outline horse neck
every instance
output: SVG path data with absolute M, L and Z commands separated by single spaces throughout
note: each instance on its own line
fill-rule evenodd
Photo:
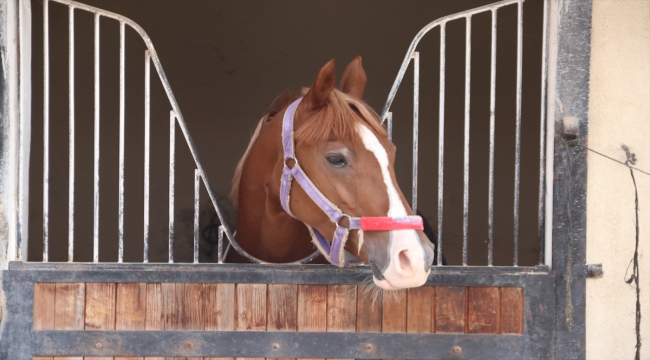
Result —
M 284 262 L 295 261 L 307 256 L 313 251 L 308 230 L 303 223 L 289 216 L 281 207 L 279 198 L 280 178 L 283 166 L 283 159 L 280 134 L 281 128 L 281 122 L 275 119 L 265 125 L 252 147 L 243 169 L 240 181 L 237 238 L 238 243 L 252 255 L 263 260 L 273 262 Z

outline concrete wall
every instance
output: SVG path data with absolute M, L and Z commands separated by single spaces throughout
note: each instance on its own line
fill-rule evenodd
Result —
M 591 72 L 589 139 L 590 148 L 620 161 L 625 161 L 626 157 L 620 146 L 624 144 L 630 147 L 638 159 L 636 167 L 648 173 L 650 168 L 650 0 L 594 0 Z M 624 282 L 631 270 L 628 266 L 634 254 L 635 242 L 635 218 L 634 189 L 629 168 L 589 151 L 588 166 L 587 217 L 587 263 L 603 263 L 604 278 L 587 280 L 587 359 L 634 359 L 636 342 L 635 325 L 636 292 L 634 288 Z M 650 203 L 650 175 L 634 170 L 639 198 L 639 220 L 640 236 L 639 253 L 643 343 L 641 359 L 650 359 Z

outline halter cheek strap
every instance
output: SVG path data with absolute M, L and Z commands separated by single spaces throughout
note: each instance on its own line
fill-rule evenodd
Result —
M 312 241 L 329 262 L 339 267 L 355 265 L 361 262 L 358 258 L 345 260 L 344 255 L 345 244 L 349 236 L 350 230 L 359 230 L 361 235 L 363 231 L 408 230 L 406 229 L 423 230 L 423 223 L 421 217 L 417 216 L 391 217 L 353 217 L 345 214 L 323 194 L 317 188 L 300 166 L 295 155 L 295 147 L 293 125 L 296 110 L 302 98 L 299 98 L 288 107 L 284 114 L 282 128 L 282 137 L 284 156 L 284 165 L 280 192 L 281 204 L 286 213 L 295 218 L 290 209 L 290 189 L 294 178 L 312 200 L 329 218 L 337 226 L 331 243 L 317 230 L 306 224 L 312 237 Z M 350 222 L 348 226 L 339 225 L 340 220 L 346 216 Z M 293 166 L 289 166 L 288 161 L 293 161 Z

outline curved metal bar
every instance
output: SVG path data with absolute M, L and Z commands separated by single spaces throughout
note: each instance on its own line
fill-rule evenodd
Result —
M 407 51 L 406 55 L 398 72 L 397 76 L 391 89 L 387 100 L 381 112 L 380 116 L 382 123 L 385 121 L 385 116 L 393 102 L 397 91 L 399 87 L 413 55 L 416 49 L 418 44 L 424 35 L 437 26 L 453 20 L 464 18 L 480 13 L 494 10 L 509 5 L 517 3 L 522 3 L 526 0 L 506 0 L 479 7 L 473 9 L 442 17 L 428 24 L 420 30 L 411 43 Z M 52 0 L 55 1 L 63 1 L 61 0 Z
M 205 171 L 194 143 L 188 130 L 179 106 L 176 100 L 161 64 L 160 60 L 151 40 L 145 31 L 136 23 L 132 20 L 122 15 L 91 6 L 71 0 L 49 0 L 59 3 L 78 9 L 88 11 L 109 18 L 116 20 L 128 25 L 140 35 L 151 55 L 151 59 L 158 74 L 176 117 L 187 143 L 198 170 L 200 171 L 201 177 L 221 223 L 226 224 L 224 215 L 218 205 L 216 196 Z M 229 226 L 224 225 L 224 231 L 229 241 L 234 242 L 234 236 Z

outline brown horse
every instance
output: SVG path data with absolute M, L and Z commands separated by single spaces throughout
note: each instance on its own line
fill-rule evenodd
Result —
M 414 214 L 397 184 L 394 172 L 395 146 L 388 140 L 386 130 L 381 126 L 378 115 L 361 99 L 367 82 L 360 56 L 347 66 L 340 84 L 341 90 L 335 89 L 335 64 L 333 59 L 323 66 L 310 89 L 302 90 L 303 97 L 291 115 L 293 119 L 293 132 L 291 136 L 295 142 L 295 159 L 320 192 L 345 215 L 338 224 L 347 227 L 346 221 L 354 217 L 407 217 Z M 332 235 L 339 227 L 306 192 L 302 186 L 293 185 L 287 194 L 292 216 L 286 212 L 281 203 L 281 179 L 286 166 L 283 145 L 283 121 L 288 105 L 299 96 L 286 96 L 278 102 L 279 111 L 269 113 L 261 119 L 246 151 L 237 168 L 233 182 L 232 199 L 238 203 L 237 243 L 253 257 L 269 262 L 294 262 L 314 252 L 314 245 L 310 241 L 316 231 L 332 242 Z M 351 230 L 345 234 L 344 245 L 346 251 L 371 267 L 375 284 L 384 289 L 390 290 L 420 286 L 426 281 L 433 261 L 434 247 L 422 230 L 369 231 Z M 243 257 L 233 253 L 229 260 L 242 261 Z

